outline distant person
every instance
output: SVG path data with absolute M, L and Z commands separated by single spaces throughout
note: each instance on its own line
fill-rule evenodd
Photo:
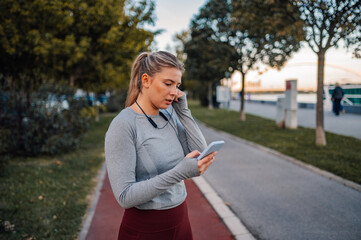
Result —
M 182 63 L 172 54 L 164 51 L 150 53 L 148 52 L 141 53 L 136 59 L 132 66 L 131 77 L 125 108 L 113 119 L 106 134 L 105 141 L 105 153 L 108 175 L 115 198 L 125 210 L 118 234 L 118 239 L 130 240 L 134 239 L 143 240 L 193 240 L 188 214 L 187 205 L 185 200 L 187 195 L 184 180 L 204 173 L 214 160 L 215 152 L 199 160 L 195 159 L 207 145 L 203 136 L 188 107 L 185 93 L 179 90 L 183 69 Z
M 345 114 L 346 113 L 344 108 L 342 104 L 342 100 L 341 100 L 339 112 L 342 112 L 340 113 Z M 334 114 L 335 112 L 335 104 L 333 100 L 331 100 L 332 104 L 332 110 Z
M 338 116 L 340 112 L 341 101 L 344 95 L 343 89 L 340 87 L 339 83 L 336 83 L 335 86 L 335 88 L 332 94 L 332 100 L 334 103 L 334 108 L 336 116 Z

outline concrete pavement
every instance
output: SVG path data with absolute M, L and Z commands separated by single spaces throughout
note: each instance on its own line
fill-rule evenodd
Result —
M 361 115 L 353 114 L 342 114 L 337 117 L 331 112 L 324 111 L 324 126 L 326 131 L 343 135 L 347 136 L 351 136 L 356 138 L 361 139 Z M 246 101 L 245 104 L 245 112 L 251 114 L 274 120 L 276 116 L 276 105 L 265 104 L 259 103 L 254 103 Z M 305 109 L 299 108 L 297 111 L 298 121 L 298 125 L 309 128 L 315 128 L 316 124 L 316 114 L 315 109 Z M 240 107 L 240 103 L 239 100 L 232 100 L 230 106 L 231 110 L 239 111 Z
M 257 239 L 313 239 L 317 240 L 348 239 L 361 239 L 361 192 L 357 191 L 286 160 L 279 154 L 274 154 L 266 149 L 233 136 L 204 126 L 200 124 L 203 133 L 208 143 L 217 140 L 224 140 L 226 144 L 217 155 L 216 160 L 206 173 L 204 177 L 220 196 L 225 201 L 229 203 L 231 208 L 240 219 Z

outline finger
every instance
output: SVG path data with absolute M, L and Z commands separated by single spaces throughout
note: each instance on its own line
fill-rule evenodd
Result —
M 178 89 L 178 95 L 177 93 L 178 98 L 184 95 L 185 93 L 182 91 Z
M 201 153 L 197 150 L 195 150 L 191 152 L 196 156 L 199 156 Z
M 203 162 L 201 163 L 206 162 L 207 162 L 211 160 L 217 153 L 218 152 L 214 152 L 212 153 L 200 160 L 201 161 Z
M 200 167 L 200 174 L 203 174 L 209 167 L 214 161 L 216 159 L 212 158 L 211 161 L 208 162 L 204 164 Z
M 213 158 L 210 158 L 209 161 L 202 161 L 204 162 L 198 161 L 198 167 L 200 171 L 201 174 L 206 171 L 211 164 L 215 161 L 215 160 L 214 156 Z
M 174 101 L 178 102 L 180 97 L 184 95 L 184 92 L 178 89 L 177 88 L 177 93 L 175 97 Z
M 205 169 L 209 169 L 207 168 L 216 160 L 213 158 L 203 166 L 205 166 Z
M 198 157 L 200 154 L 201 153 L 197 150 L 195 150 L 186 155 L 187 158 L 191 158 Z

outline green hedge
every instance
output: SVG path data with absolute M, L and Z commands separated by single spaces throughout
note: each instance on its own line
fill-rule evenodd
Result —
M 9 154 L 13 156 L 35 156 L 45 154 L 53 155 L 73 149 L 79 145 L 81 136 L 84 134 L 88 127 L 88 121 L 89 117 L 80 115 L 80 111 L 87 105 L 85 101 L 74 99 L 74 90 L 65 86 L 47 84 L 40 87 L 37 91 L 29 93 L 22 91 L 18 91 L 9 89 L 0 91 L 0 155 Z M 64 107 L 62 103 L 67 103 Z

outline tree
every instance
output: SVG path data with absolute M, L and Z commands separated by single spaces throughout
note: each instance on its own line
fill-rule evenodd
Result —
M 224 77 L 229 65 L 227 61 L 229 59 L 230 51 L 229 47 L 227 44 L 216 41 L 203 36 L 201 32 L 196 31 L 192 31 L 192 37 L 190 41 L 186 43 L 185 48 L 185 53 L 187 54 L 187 58 L 185 64 L 186 69 L 188 78 L 192 79 L 196 79 L 203 83 L 207 83 L 202 87 L 207 86 L 208 92 L 208 106 L 211 110 L 212 106 L 212 90 L 213 84 L 220 80 L 220 79 Z
M 190 39 L 190 30 L 188 29 L 175 34 L 173 38 L 175 44 L 174 46 L 174 50 L 178 59 L 183 63 L 185 63 L 187 58 L 184 48 L 186 44 Z M 192 79 L 187 76 L 187 72 L 186 70 L 183 74 L 183 79 L 184 79 L 183 83 L 180 87 L 181 91 L 187 90 L 187 96 L 193 99 L 200 98 L 201 89 L 202 87 L 199 81 Z
M 153 24 L 154 1 L 150 0 L 133 1 L 119 0 L 93 0 L 89 1 L 83 0 L 76 1 L 68 0 L 45 0 L 33 1 L 5 0 L 0 2 L 0 9 L 2 13 L 0 17 L 0 74 L 1 85 L 17 89 L 27 100 L 28 108 L 31 101 L 31 92 L 36 90 L 45 82 L 54 81 L 58 83 L 68 84 L 73 87 L 95 92 L 95 101 L 98 93 L 110 88 L 125 88 L 130 77 L 130 69 L 133 60 L 138 53 L 149 49 L 154 33 L 143 29 L 144 24 Z
M 36 149 L 54 135 L 67 136 L 61 140 L 70 145 L 77 139 L 71 138 L 72 134 L 78 136 L 85 125 L 80 123 L 82 119 L 79 106 L 82 101 L 70 101 L 70 111 L 57 110 L 50 106 L 48 97 L 55 97 L 58 101 L 60 96 L 69 94 L 73 100 L 74 91 L 61 91 L 55 87 L 43 89 L 46 83 L 65 84 L 97 93 L 110 87 L 114 89 L 125 86 L 129 78 L 132 61 L 139 52 L 147 50 L 153 40 L 153 33 L 144 29 L 144 25 L 153 23 L 154 2 L 150 0 L 141 0 L 133 2 L 129 0 L 39 0 L 35 1 L 4 0 L 0 2 L 0 94 L 1 104 L 0 115 L 2 116 L 0 130 L 5 129 L 16 133 L 20 148 Z M 51 132 L 47 134 L 48 129 L 56 129 L 56 134 Z M 54 110 L 52 115 L 49 109 Z
M 186 43 L 190 40 L 190 30 L 185 30 L 178 33 L 176 33 L 173 38 L 173 39 L 175 42 L 176 43 L 174 47 L 175 49 L 176 55 L 179 60 L 184 63 L 186 60 L 186 55 L 184 51 L 184 47 Z
M 213 1 L 209 1 L 206 5 L 201 8 L 199 14 L 192 19 L 190 33 L 191 39 L 185 44 L 184 51 L 186 54 L 186 62 L 185 62 L 188 78 L 196 79 L 204 83 L 208 86 L 208 104 L 209 108 L 212 108 L 212 85 L 224 77 L 230 65 L 229 60 L 233 50 L 229 44 L 227 39 L 220 36 L 218 30 L 221 26 L 223 20 L 227 20 L 219 9 L 222 9 L 222 1 L 218 1 L 217 4 L 218 8 L 212 8 Z M 215 18 L 219 24 L 215 23 Z
M 72 73 L 73 78 L 79 80 L 75 85 L 81 88 L 93 91 L 103 91 L 107 88 L 125 87 L 130 79 L 130 71 L 131 65 L 134 59 L 140 52 L 148 50 L 153 40 L 154 33 L 141 28 L 146 24 L 153 24 L 153 20 L 154 2 L 147 0 L 139 1 L 132 5 L 130 1 L 126 6 L 127 1 L 121 1 L 117 0 L 109 1 L 101 1 L 97 0 L 93 5 L 88 4 L 88 9 L 78 17 L 82 19 L 74 28 L 74 31 L 83 25 L 87 25 L 81 35 L 87 35 L 90 39 L 90 47 L 87 53 L 86 61 L 81 62 Z
M 134 4 L 125 0 L 111 0 L 107 1 L 95 0 L 88 1 L 54 0 L 25 1 L 11 0 L 2 0 L 0 4 L 1 13 L 0 20 L 0 69 L 2 80 L 11 78 L 14 85 L 27 91 L 36 87 L 42 82 L 52 79 L 68 81 L 70 85 L 92 90 L 103 90 L 108 86 L 120 86 L 129 79 L 129 69 L 134 58 L 140 51 L 147 50 L 153 39 L 153 33 L 141 28 L 147 23 L 152 23 L 154 4 L 151 0 L 138 1 Z
M 253 1 L 237 0 L 239 1 L 232 1 L 232 5 L 228 9 L 227 15 L 230 16 L 229 25 L 224 28 L 226 32 L 229 43 L 233 46 L 235 50 L 231 60 L 231 66 L 233 70 L 238 70 L 241 74 L 242 78 L 242 82 L 240 116 L 240 120 L 245 120 L 244 106 L 245 86 L 245 80 L 247 73 L 251 70 L 258 68 L 258 64 L 262 63 L 280 69 L 286 61 L 290 58 L 291 54 L 299 49 L 299 39 L 303 32 L 295 32 L 284 31 L 297 22 L 298 13 L 295 8 L 289 10 L 289 14 L 285 15 L 281 18 L 272 19 L 275 12 L 281 11 L 289 6 L 283 1 L 265 1 L 268 3 L 259 0 Z M 272 22 L 272 27 L 267 28 L 268 24 L 262 24 L 265 22 Z
M 317 90 L 316 125 L 316 145 L 326 145 L 326 139 L 324 129 L 323 98 L 324 74 L 325 55 L 328 49 L 339 46 L 340 40 L 344 40 L 346 47 L 356 44 L 358 44 L 361 37 L 361 1 L 357 0 L 323 0 L 319 1 L 305 0 L 301 0 L 292 2 L 297 6 L 301 12 L 301 18 L 304 22 L 306 36 L 305 41 L 312 50 L 312 51 L 316 53 L 318 58 L 317 69 Z M 355 51 L 355 55 L 357 56 L 357 51 Z
M 316 119 L 316 145 L 326 145 L 326 139 L 324 131 L 323 104 L 323 94 L 324 72 L 325 55 L 328 49 L 332 47 L 338 47 L 342 39 L 345 43 L 346 48 L 356 44 L 354 56 L 359 58 L 360 54 L 361 24 L 361 2 L 357 0 L 321 0 L 317 1 L 311 0 L 295 0 L 283 1 L 279 0 L 265 1 L 256 0 L 254 1 L 234 1 L 235 9 L 237 5 L 244 9 L 249 10 L 248 12 L 241 11 L 237 16 L 246 20 L 239 20 L 244 24 L 243 27 L 249 30 L 251 34 L 260 37 L 272 35 L 277 37 L 288 36 L 294 36 L 296 41 L 300 42 L 304 42 L 316 53 L 318 58 L 317 77 L 317 96 Z M 261 11 L 261 15 L 256 12 Z M 277 48 L 277 44 L 273 47 Z

